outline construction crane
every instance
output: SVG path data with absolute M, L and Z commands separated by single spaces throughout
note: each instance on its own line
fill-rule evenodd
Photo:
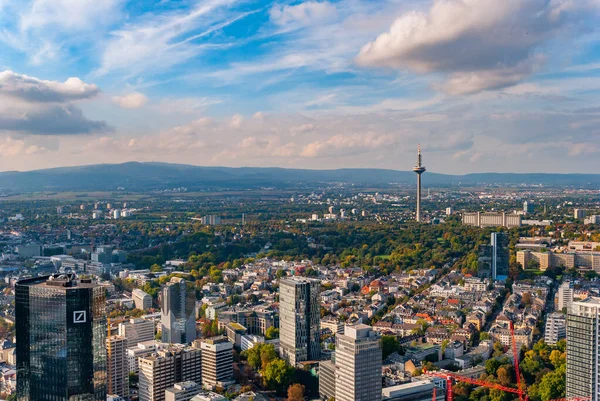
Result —
M 525 389 L 521 386 L 521 376 L 519 368 L 519 357 L 516 345 L 516 341 L 514 331 L 514 326 L 513 321 L 510 321 L 509 327 L 510 327 L 511 338 L 513 354 L 513 361 L 515 372 L 517 384 L 517 388 L 519 391 L 519 401 L 523 401 L 527 396 L 525 393 Z M 524 395 L 525 394 L 525 398 Z
M 453 401 L 453 382 L 455 381 L 470 384 L 476 386 L 494 389 L 518 395 L 520 401 L 530 401 L 524 385 L 521 379 L 521 375 L 519 367 L 519 357 L 515 338 L 513 321 L 511 321 L 509 326 L 511 335 L 512 347 L 514 362 L 514 366 L 517 384 L 517 388 L 510 387 L 499 384 L 477 379 L 462 376 L 448 372 L 433 372 L 423 371 L 427 375 L 444 379 L 446 382 L 446 401 Z M 550 401 L 588 401 L 591 397 L 573 397 L 571 398 L 563 398 Z M 435 401 L 436 392 L 434 388 L 434 393 L 433 400 Z

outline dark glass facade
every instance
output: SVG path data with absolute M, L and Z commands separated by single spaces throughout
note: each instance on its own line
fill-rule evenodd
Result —
M 478 276 L 482 278 L 505 280 L 509 272 L 509 238 L 507 233 L 501 232 L 491 233 L 491 240 L 490 245 L 481 245 L 479 249 L 478 264 Z
M 17 399 L 21 401 L 93 401 L 106 400 L 106 356 L 105 341 L 106 335 L 105 290 L 93 283 L 85 280 L 79 281 L 69 275 L 57 275 L 18 281 L 16 288 L 16 315 Z

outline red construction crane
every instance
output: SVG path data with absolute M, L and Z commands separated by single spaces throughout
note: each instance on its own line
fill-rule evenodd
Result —
M 521 375 L 519 367 L 519 357 L 516 345 L 513 322 L 511 321 L 509 325 L 510 329 L 515 372 L 517 384 L 517 388 L 509 387 L 494 383 L 462 376 L 448 372 L 428 372 L 424 370 L 424 373 L 430 376 L 442 378 L 446 381 L 446 401 L 453 401 L 453 382 L 456 381 L 470 384 L 475 386 L 479 386 L 498 390 L 519 395 L 519 401 L 529 401 L 529 399 L 524 384 L 521 380 Z M 574 397 L 570 398 L 563 398 L 550 401 L 586 401 L 590 400 L 590 397 Z M 434 387 L 433 400 L 435 400 L 436 393 Z
M 510 329 L 513 354 L 513 361 L 515 372 L 518 390 L 520 391 L 519 396 L 519 401 L 524 401 L 524 397 L 525 389 L 521 385 L 521 376 L 519 368 L 519 356 L 517 351 L 516 342 L 514 331 L 514 325 L 511 320 L 509 325 Z

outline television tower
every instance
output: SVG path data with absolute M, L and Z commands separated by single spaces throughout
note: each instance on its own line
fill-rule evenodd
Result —
M 417 163 L 413 170 L 417 175 L 417 188 L 416 219 L 417 223 L 421 221 L 421 174 L 425 172 L 426 168 L 422 164 L 422 159 L 420 147 L 419 143 L 418 148 Z

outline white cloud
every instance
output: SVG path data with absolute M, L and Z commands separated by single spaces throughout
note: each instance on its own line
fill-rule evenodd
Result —
M 530 0 L 436 0 L 427 14 L 413 11 L 403 15 L 394 22 L 389 30 L 364 46 L 356 58 L 357 63 L 363 66 L 386 67 L 423 73 L 439 73 L 448 74 L 448 80 L 438 87 L 452 94 L 473 93 L 482 90 L 512 85 L 532 74 L 540 63 L 540 57 L 535 54 L 540 45 L 554 37 L 574 19 L 577 11 L 590 4 L 584 1 L 575 6 L 564 1 Z
M 235 114 L 231 119 L 229 125 L 232 128 L 239 128 L 241 127 L 244 120 L 242 116 L 239 114 Z
M 127 109 L 135 108 L 139 108 L 143 106 L 147 103 L 148 99 L 144 94 L 137 92 L 133 92 L 122 96 L 115 96 L 112 98 L 113 102 L 123 108 L 129 108 Z
M 155 71 L 162 70 L 187 60 L 197 55 L 204 50 L 212 48 L 219 48 L 230 44 L 199 44 L 193 42 L 214 32 L 250 14 L 248 13 L 223 21 L 219 10 L 235 3 L 235 0 L 210 0 L 199 3 L 194 7 L 186 12 L 180 12 L 158 15 L 148 14 L 139 21 L 112 32 L 112 39 L 106 44 L 101 57 L 101 65 L 94 73 L 98 75 L 105 75 L 115 71 L 119 71 L 134 75 L 151 68 Z M 200 34 L 197 30 L 204 30 Z
M 336 14 L 336 7 L 332 4 L 325 1 L 323 2 L 310 1 L 291 6 L 289 5 L 281 5 L 275 4 L 269 11 L 271 21 L 278 25 L 289 27 L 290 24 L 308 25 L 309 24 L 317 24 L 326 20 L 332 19 Z
M 108 22 L 114 19 L 122 0 L 34 0 L 26 11 L 21 15 L 20 24 L 21 30 L 24 31 L 51 26 L 54 29 L 58 29 L 71 32 L 76 31 L 92 30 L 96 26 Z
M 65 82 L 42 80 L 32 77 L 15 73 L 11 71 L 4 71 L 0 73 L 0 95 L 14 97 L 28 101 L 35 102 L 61 102 L 88 99 L 96 96 L 99 92 L 99 88 L 93 84 L 88 84 L 75 77 L 68 78 Z
M 47 151 L 45 147 L 37 145 L 27 144 L 24 140 L 20 139 L 15 139 L 9 136 L 6 136 L 0 140 L 0 157 L 10 157 L 22 155 L 32 155 L 41 153 Z
M 74 102 L 93 98 L 99 93 L 99 88 L 93 84 L 88 84 L 77 78 L 69 78 L 64 82 L 44 80 L 15 73 L 11 71 L 0 72 L 0 131 L 17 132 L 27 134 L 48 135 L 76 134 L 107 131 L 111 131 L 110 127 L 103 121 L 93 121 L 86 118 L 81 110 L 73 104 Z
M 365 153 L 371 150 L 391 145 L 395 142 L 394 138 L 390 135 L 369 132 L 365 134 L 338 134 L 331 137 L 324 141 L 320 140 L 310 143 L 303 148 L 299 156 L 311 158 L 321 156 L 334 156 L 338 154 L 340 150 L 345 153 L 356 154 Z
M 95 40 L 101 37 L 106 27 L 120 19 L 122 15 L 120 11 L 123 0 L 20 0 L 6 3 L 2 9 L 0 18 L 3 28 L 0 32 L 0 40 L 14 49 L 27 55 L 31 64 L 40 65 L 49 60 L 55 61 L 68 59 L 71 46 Z

